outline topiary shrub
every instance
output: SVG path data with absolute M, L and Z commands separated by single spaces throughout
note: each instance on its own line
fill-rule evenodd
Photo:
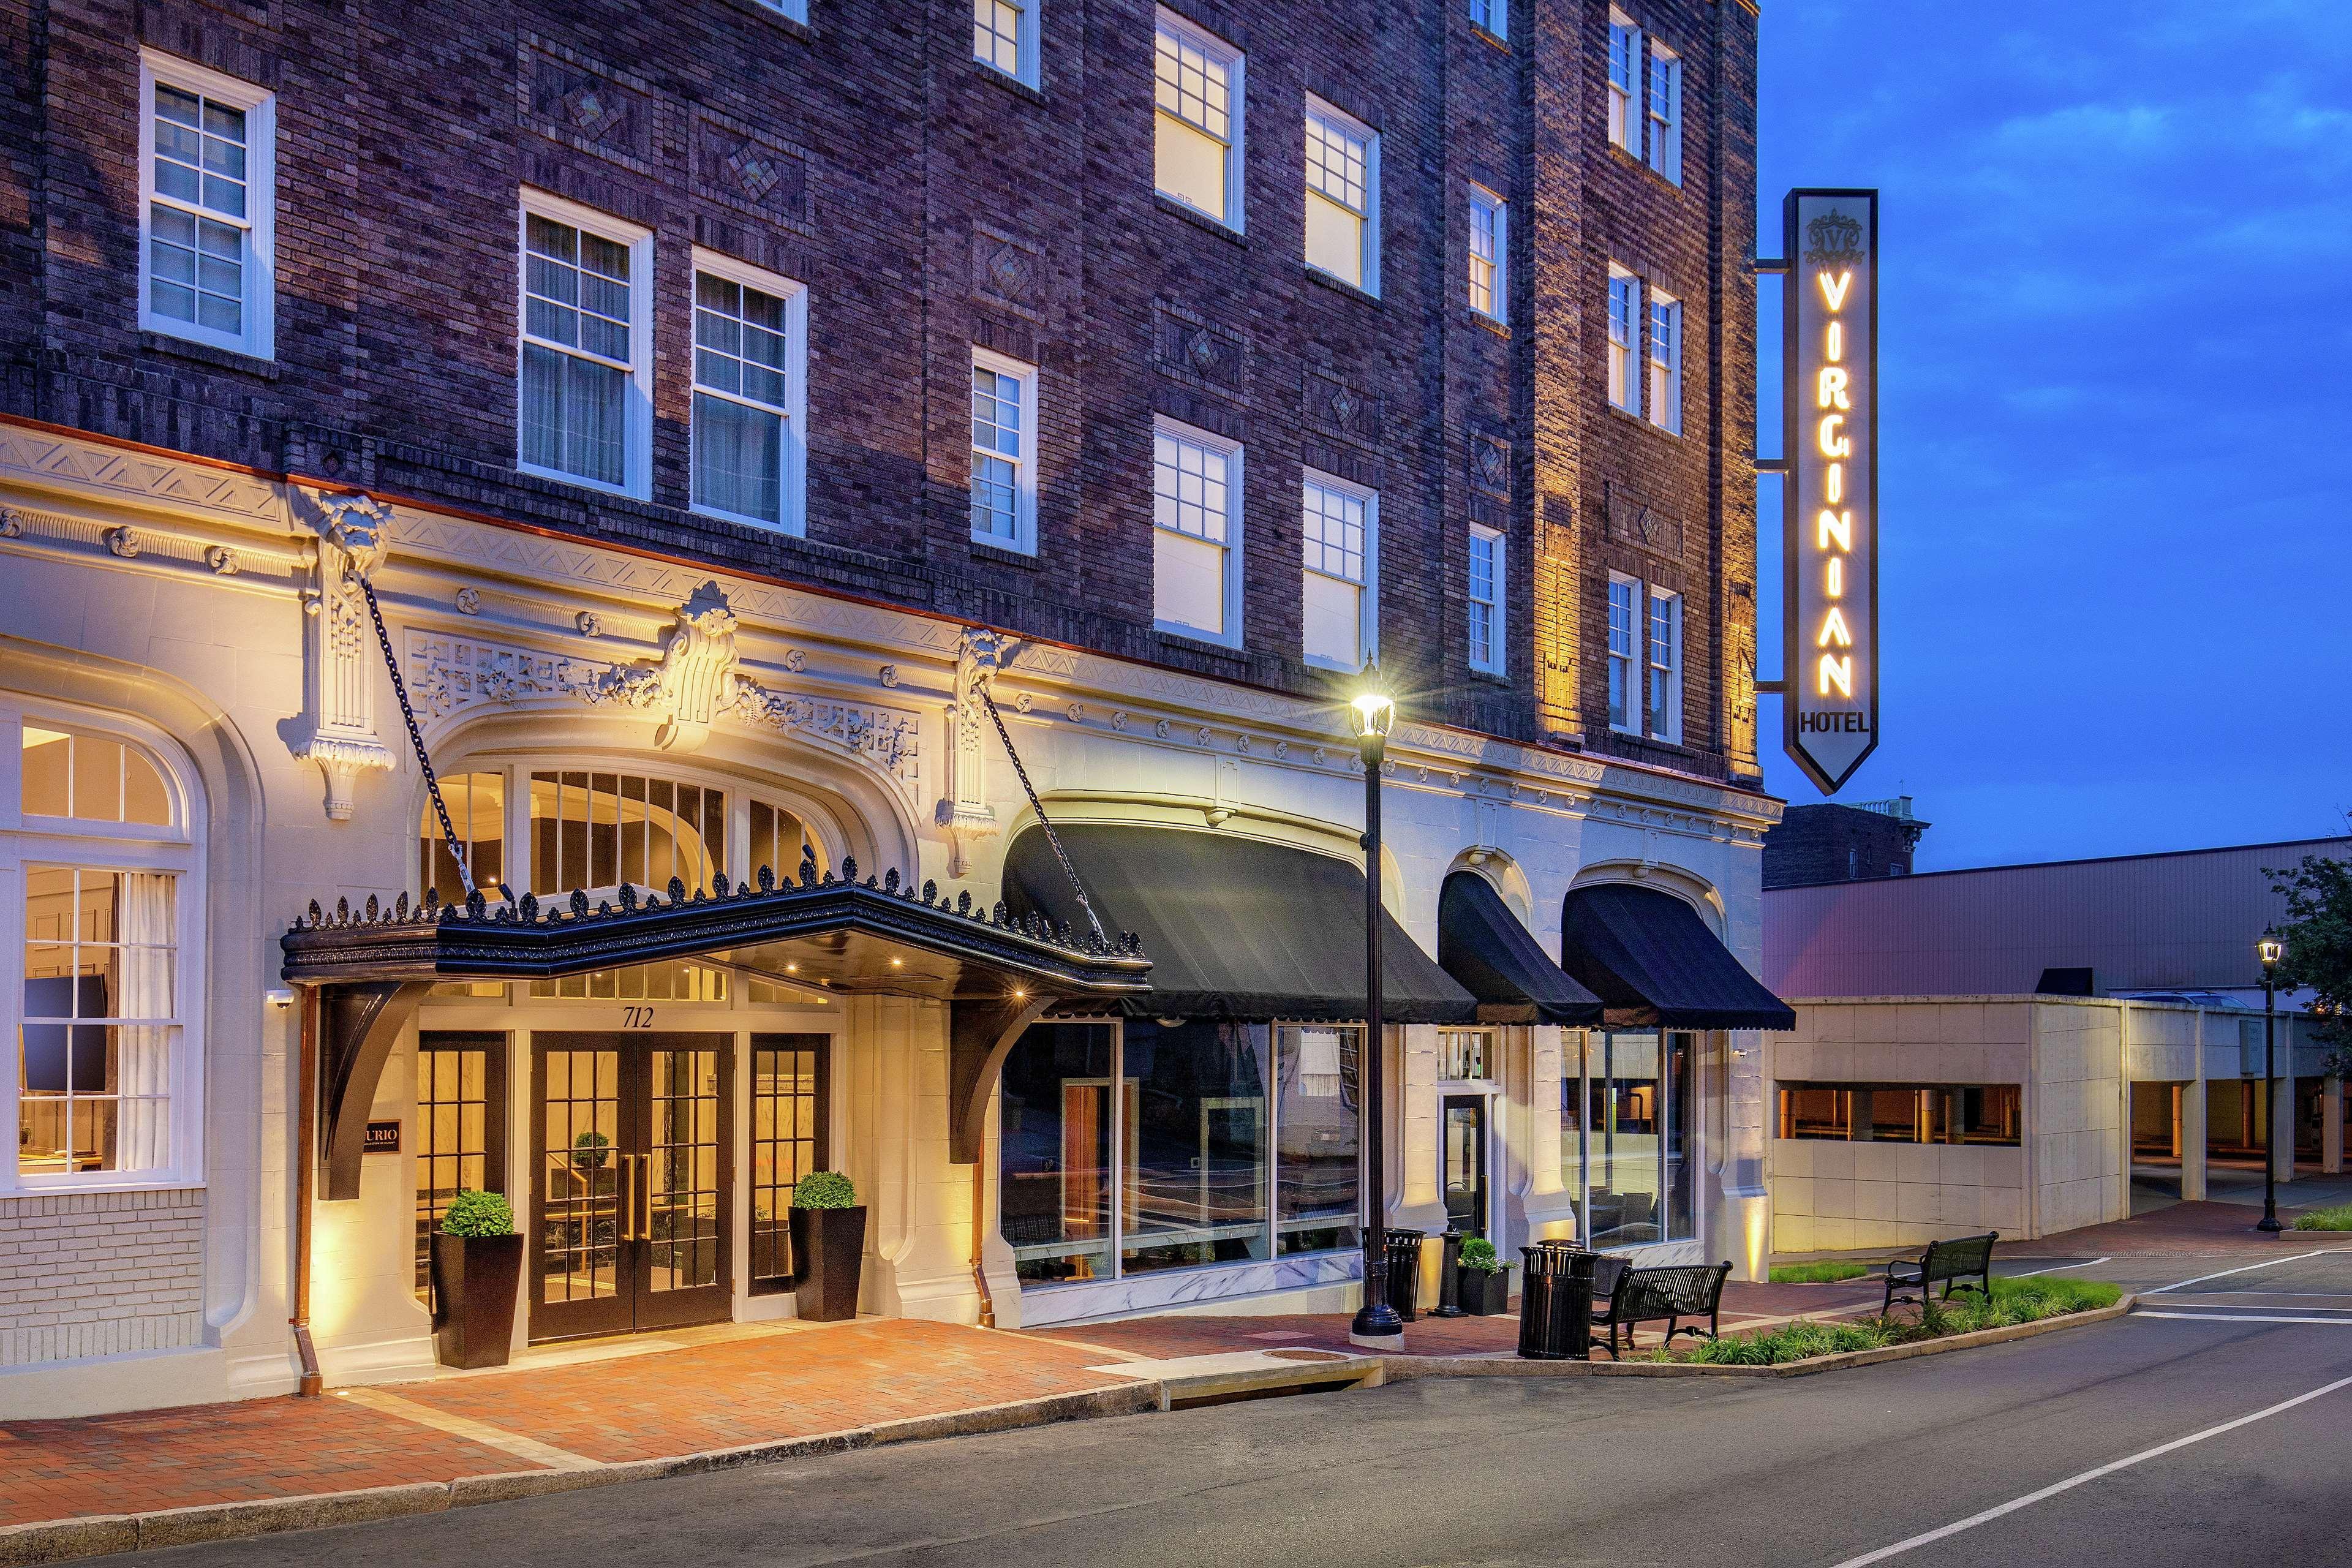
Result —
M 517 1229 L 512 1207 L 506 1196 L 483 1191 L 463 1190 L 455 1195 L 442 1218 L 441 1232 L 462 1237 L 493 1237 L 514 1235 Z
M 1474 1272 L 1489 1274 L 1502 1271 L 1505 1266 L 1492 1243 L 1481 1237 L 1471 1237 L 1463 1242 L 1459 1256 L 1460 1267 Z
M 793 1190 L 793 1206 L 806 1209 L 836 1209 L 855 1207 L 859 1204 L 852 1182 L 845 1174 L 832 1171 L 811 1172 L 798 1179 Z

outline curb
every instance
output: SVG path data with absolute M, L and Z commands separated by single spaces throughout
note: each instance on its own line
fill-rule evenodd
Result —
M 1714 1365 L 1683 1363 L 1530 1361 L 1511 1357 L 1385 1357 L 1386 1382 L 1440 1377 L 1626 1377 L 1647 1378 L 1708 1377 L 1765 1379 L 1791 1378 L 1999 1344 L 2119 1318 L 2134 1309 L 2137 1297 L 2127 1293 L 2112 1306 L 1968 1333 L 1764 1366 Z
M 25 1568 L 103 1555 L 381 1521 L 656 1479 L 689 1476 L 880 1447 L 1163 1410 L 1167 1395 L 1158 1381 L 1131 1381 L 1097 1390 L 980 1406 L 799 1438 L 769 1441 L 675 1457 L 611 1463 L 573 1469 L 541 1469 L 464 1476 L 455 1479 L 32 1523 L 0 1527 L 0 1568 Z

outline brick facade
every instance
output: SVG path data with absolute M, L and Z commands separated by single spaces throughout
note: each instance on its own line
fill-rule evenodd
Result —
M 1770 889 L 1911 875 L 1917 843 L 1929 825 L 1908 816 L 1832 803 L 1787 808 L 1781 821 L 1766 832 L 1763 847 L 1763 887 Z
M 1298 472 L 1313 466 L 1381 489 L 1383 675 L 1424 718 L 1719 778 L 1755 776 L 1753 425 L 1756 15 L 1742 0 L 1622 0 L 1685 63 L 1683 183 L 1676 187 L 1606 142 L 1607 0 L 1516 5 L 1507 45 L 1473 27 L 1463 4 L 1177 7 L 1247 53 L 1244 235 L 1195 219 L 1153 193 L 1151 7 L 1145 0 L 1049 0 L 1037 92 L 975 64 L 964 0 L 814 0 L 805 27 L 751 0 L 683 5 L 360 2 L 328 14 L 282 0 L 62 0 L 0 12 L 0 57 L 16 88 L 0 106 L 0 412 L 115 438 L 949 615 L 1188 670 L 1309 694 L 1335 685 L 1300 658 Z M 653 499 L 641 503 L 515 472 L 517 201 L 529 184 L 655 231 Z M 265 363 L 138 330 L 138 64 L 142 44 L 277 93 L 277 353 Z M 688 510 L 689 256 L 697 245 L 788 275 L 809 288 L 808 537 L 794 540 Z M 1244 647 L 1223 651 L 1153 630 L 1150 428 L 1160 413 L 1245 441 Z M 1033 560 L 972 543 L 967 524 L 967 365 L 977 342 L 1041 365 L 1039 551 Z M 1313 278 L 1302 265 L 1301 102 L 1312 92 L 1381 133 L 1380 298 Z M 1606 579 L 1612 566 L 1685 594 L 1685 745 L 1611 735 L 1605 719 Z M 1605 276 L 1614 258 L 1685 300 L 1684 434 L 1671 437 L 1607 406 Z M 1507 532 L 1509 657 L 1500 679 L 1466 668 L 1466 536 L 1473 519 Z M 1466 184 L 1475 179 L 1512 201 L 1509 331 L 1498 331 L 1466 306 Z
M 0 1367 L 194 1346 L 202 1342 L 205 1194 L 196 1189 L 0 1197 Z

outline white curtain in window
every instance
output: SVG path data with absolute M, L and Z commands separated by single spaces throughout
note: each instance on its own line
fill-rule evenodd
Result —
M 113 1089 L 117 1095 L 117 1154 L 113 1168 L 126 1172 L 160 1169 L 169 1164 L 170 1046 L 174 1028 L 165 1021 L 174 1016 L 175 878 L 153 873 L 122 873 L 119 879 L 118 912 L 121 994 L 114 1011 L 126 1021 L 116 1031 Z
M 698 394 L 695 400 L 694 443 L 694 500 L 702 507 L 773 522 L 781 517 L 782 418 L 772 413 L 706 394 Z
M 1341 1037 L 1337 1030 L 1302 1029 L 1299 1033 L 1299 1091 L 1307 1098 L 1339 1099 L 1342 1083 Z
M 532 465 L 616 486 L 626 483 L 625 432 L 627 374 L 623 371 L 534 344 L 526 345 L 523 357 L 522 416 L 525 461 Z

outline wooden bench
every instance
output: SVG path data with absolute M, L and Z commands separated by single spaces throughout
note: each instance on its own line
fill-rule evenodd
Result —
M 1916 1261 L 1898 1260 L 1885 1265 L 1885 1296 L 1881 1316 L 1886 1315 L 1897 1300 L 1916 1300 L 1925 1308 L 1928 1291 L 1938 1283 L 1944 1284 L 1943 1300 L 1948 1300 L 1955 1289 L 1976 1289 L 1989 1298 L 1990 1253 L 1999 1232 L 1989 1232 L 1982 1235 L 1932 1242 Z M 1897 1287 L 1916 1289 L 1920 1294 L 1896 1296 Z
M 1665 1321 L 1665 1343 L 1681 1332 L 1713 1340 L 1718 1334 L 1720 1297 L 1731 1265 L 1727 1260 L 1715 1265 L 1686 1265 L 1636 1268 L 1620 1259 L 1603 1258 L 1595 1266 L 1593 1328 L 1608 1330 L 1607 1345 L 1612 1359 L 1620 1359 L 1618 1335 L 1624 1330 L 1627 1349 L 1633 1348 L 1634 1326 L 1643 1322 Z M 1706 1320 L 1706 1329 L 1681 1323 L 1684 1318 Z

